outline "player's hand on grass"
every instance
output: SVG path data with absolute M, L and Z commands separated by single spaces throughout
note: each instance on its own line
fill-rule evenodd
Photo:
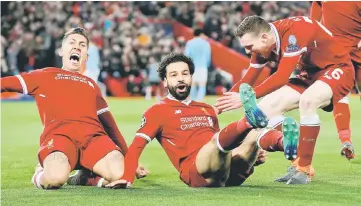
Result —
M 140 165 L 139 165 L 136 171 L 136 178 L 138 179 L 146 177 L 149 173 L 149 172 L 144 166 Z
M 241 101 L 239 93 L 235 92 L 225 92 L 224 95 L 216 100 L 216 105 L 215 103 L 216 108 L 221 112 L 218 113 L 234 110 L 240 108 L 243 106 Z
M 268 152 L 262 149 L 260 149 L 258 155 L 257 159 L 254 165 L 255 166 L 261 165 L 261 164 L 265 163 L 265 162 L 268 157 Z
M 121 179 L 119 180 L 117 180 L 110 183 L 104 186 L 107 188 L 114 189 L 126 189 L 131 188 L 131 182 L 126 181 L 128 180 Z

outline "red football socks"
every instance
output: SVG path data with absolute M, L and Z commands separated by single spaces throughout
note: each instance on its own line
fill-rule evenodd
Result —
M 346 142 L 350 142 L 351 144 L 351 139 L 350 120 L 350 112 L 349 105 L 346 103 L 338 103 L 334 105 L 334 109 L 333 112 L 334 118 L 338 132 L 339 136 L 339 138 L 342 144 Z
M 234 122 L 230 124 L 222 130 L 221 131 L 217 139 L 217 144 L 219 149 L 223 152 L 228 152 L 233 149 L 239 146 L 240 144 L 245 138 L 252 129 L 252 127 L 247 121 L 245 117 L 244 118 L 236 122 Z
M 263 135 L 262 133 L 258 141 L 259 146 L 264 150 L 271 152 L 280 151 L 284 151 L 283 142 L 283 136 L 282 132 L 271 129 L 271 130 L 266 131 Z
M 299 160 L 298 166 L 303 167 L 309 166 L 311 165 L 315 147 L 317 138 L 320 130 L 320 123 L 319 116 L 317 115 L 310 115 L 312 116 L 307 116 L 301 117 L 300 136 L 298 152 Z

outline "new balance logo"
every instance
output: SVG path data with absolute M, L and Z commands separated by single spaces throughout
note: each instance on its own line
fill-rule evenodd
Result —
M 181 114 L 181 110 L 175 110 L 175 114 Z

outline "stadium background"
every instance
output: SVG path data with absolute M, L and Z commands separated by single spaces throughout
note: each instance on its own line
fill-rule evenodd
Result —
M 162 55 L 171 52 L 182 52 L 186 41 L 191 38 L 194 28 L 202 28 L 210 40 L 212 49 L 212 65 L 209 70 L 208 94 L 215 94 L 224 91 L 240 78 L 249 63 L 244 51 L 232 34 L 235 28 L 245 16 L 257 14 L 270 21 L 297 15 L 307 15 L 311 2 L 1 2 L 1 75 L 6 76 L 50 66 L 61 67 L 61 60 L 57 53 L 63 33 L 71 27 L 80 26 L 85 28 L 90 32 L 91 41 L 98 47 L 101 60 L 99 82 L 106 84 L 107 96 L 125 97 L 130 96 L 143 96 L 147 83 L 147 76 L 153 62 L 149 62 L 151 56 L 158 61 Z M 1 145 L 2 155 L 2 200 L 4 205 L 37 205 L 51 203 L 55 205 L 72 204 L 108 205 L 117 203 L 128 205 L 215 205 L 221 203 L 225 205 L 251 204 L 264 205 L 360 205 L 361 177 L 361 160 L 357 157 L 353 162 L 348 162 L 339 155 L 340 146 L 333 120 L 332 114 L 321 112 L 322 123 L 321 136 L 316 148 L 314 163 L 317 172 L 315 180 L 310 185 L 299 187 L 273 183 L 272 180 L 285 172 L 288 163 L 283 160 L 282 154 L 271 154 L 266 164 L 256 168 L 256 172 L 243 187 L 220 189 L 190 189 L 183 185 L 159 145 L 155 142 L 150 144 L 141 158 L 143 164 L 153 173 L 145 179 L 136 182 L 136 189 L 129 191 L 110 191 L 83 187 L 79 189 L 67 186 L 65 190 L 53 192 L 39 191 L 32 186 L 30 181 L 37 158 L 38 138 L 42 128 L 34 102 L 12 101 L 8 102 L 2 101 Z M 157 100 L 145 101 L 141 98 L 107 98 L 120 129 L 130 144 L 139 123 L 142 112 Z M 350 102 L 352 113 L 351 125 L 356 153 L 361 152 L 360 105 L 358 98 L 353 95 Z M 221 127 L 241 117 L 238 110 L 220 116 Z M 1 98 L 27 99 L 20 95 L 5 94 Z M 215 104 L 215 97 L 207 97 L 205 101 L 211 104 Z M 220 71 L 226 71 L 230 76 L 222 76 Z M 291 112 L 290 115 L 298 118 L 297 112 Z M 271 69 L 277 65 L 268 65 Z

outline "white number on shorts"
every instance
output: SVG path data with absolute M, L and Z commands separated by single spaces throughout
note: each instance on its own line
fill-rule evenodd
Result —
M 344 73 L 341 69 L 337 68 L 338 69 L 333 70 L 330 77 L 329 75 L 329 71 L 326 72 L 324 76 L 325 77 L 330 80 L 332 79 L 339 80 L 342 74 Z

